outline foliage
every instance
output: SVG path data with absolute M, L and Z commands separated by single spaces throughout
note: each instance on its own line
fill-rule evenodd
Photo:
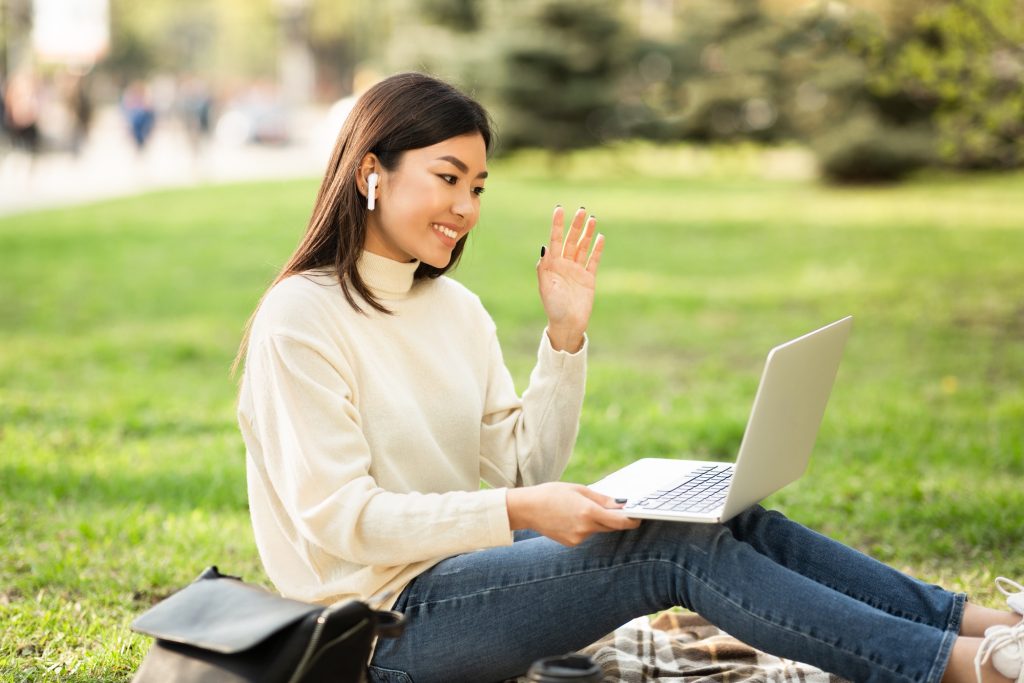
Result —
M 877 19 L 864 13 L 830 11 L 826 6 L 822 11 L 805 13 L 792 27 L 790 40 L 802 53 L 801 65 L 790 70 L 788 110 L 797 137 L 807 142 L 816 153 L 822 173 L 828 179 L 841 182 L 895 181 L 935 161 L 933 127 L 930 120 L 933 108 L 924 100 L 907 98 L 902 91 L 880 93 L 871 88 L 872 57 L 887 48 L 884 29 Z
M 113 47 L 103 67 L 123 81 L 158 71 L 191 72 L 228 79 L 270 77 L 278 71 L 278 44 L 286 34 L 307 41 L 317 63 L 320 94 L 333 98 L 347 93 L 369 63 L 379 74 L 412 68 L 437 74 L 472 90 L 495 114 L 503 150 L 537 146 L 557 153 L 625 138 L 709 142 L 803 142 L 816 151 L 825 177 L 835 180 L 896 180 L 923 166 L 941 164 L 967 169 L 1016 168 L 1024 164 L 1024 5 L 1017 0 L 907 0 L 875 4 L 877 12 L 858 10 L 855 2 L 768 2 L 764 0 L 670 0 L 658 3 L 608 0 L 381 0 L 371 3 L 252 1 L 154 0 L 144 3 L 112 0 Z M 6 14 L 15 24 L 26 0 L 16 0 Z M 659 15 L 647 14 L 648 5 L 661 7 Z
M 684 12 L 683 29 L 676 42 L 662 47 L 668 78 L 653 90 L 655 97 L 641 96 L 652 108 L 650 131 L 657 137 L 716 142 L 751 139 L 769 142 L 797 139 L 809 144 L 816 152 L 826 178 L 842 181 L 895 180 L 931 161 L 927 109 L 913 104 L 909 107 L 896 96 L 880 97 L 869 88 L 870 69 L 868 58 L 884 39 L 879 21 L 870 15 L 828 3 L 787 15 L 771 14 L 756 0 L 736 0 L 730 3 L 695 3 Z M 640 87 L 650 88 L 649 79 L 639 78 Z
M 923 6 L 904 36 L 897 37 L 895 46 L 884 61 L 876 60 L 871 84 L 874 91 L 886 95 L 903 94 L 932 108 L 941 158 L 945 163 L 964 168 L 1015 168 L 1024 165 L 1024 4 L 1014 0 L 945 0 Z
M 481 3 L 477 0 L 421 0 L 420 5 L 424 17 L 433 23 L 451 28 L 457 31 L 466 32 L 480 30 L 482 20 Z
M 742 139 L 775 140 L 786 133 L 786 124 L 779 118 L 783 95 L 781 42 L 786 38 L 785 26 L 768 15 L 758 0 L 738 0 L 730 3 L 694 3 L 686 6 L 681 17 L 682 30 L 676 38 L 660 50 L 649 44 L 638 63 L 635 84 L 655 91 L 642 97 L 652 108 L 653 119 L 672 122 L 660 128 L 661 135 L 672 138 L 706 141 L 725 141 Z
M 504 152 L 524 146 L 538 146 L 555 152 L 595 145 L 614 135 L 615 110 L 621 78 L 630 44 L 628 34 L 617 9 L 620 3 L 603 0 L 534 0 L 519 3 L 506 0 L 472 3 L 455 0 L 433 0 L 417 8 L 423 22 L 409 22 L 397 28 L 388 63 L 391 70 L 414 67 L 454 79 L 474 92 L 499 122 L 499 143 Z
M 898 188 L 827 188 L 815 184 L 754 181 L 735 168 L 714 180 L 673 173 L 660 162 L 684 151 L 659 147 L 568 154 L 572 181 L 513 158 L 492 163 L 485 212 L 455 275 L 478 293 L 496 320 L 506 359 L 521 391 L 532 366 L 543 321 L 532 270 L 554 202 L 587 204 L 608 236 L 591 334 L 588 388 L 580 436 L 566 479 L 586 483 L 638 456 L 730 457 L 737 448 L 765 352 L 771 345 L 849 312 L 857 319 L 807 478 L 770 500 L 788 515 L 909 571 L 970 593 L 981 604 L 1000 605 L 992 574 L 1024 576 L 1019 514 L 1024 504 L 1024 346 L 1024 296 L 1019 255 L 1023 250 L 1024 175 L 916 179 Z M 227 374 L 244 322 L 279 264 L 298 240 L 316 192 L 314 181 L 176 191 L 0 219 L 0 310 L 4 339 L 0 349 L 0 681 L 126 682 L 150 641 L 127 629 L 133 616 L 194 577 L 208 562 L 266 585 L 249 529 L 242 444 L 234 419 L 235 384 Z
M 735 0 L 729 3 L 696 3 L 689 7 L 678 43 L 667 48 L 674 57 L 670 106 L 684 104 L 672 127 L 659 126 L 674 137 L 702 140 L 797 138 L 809 143 L 818 154 L 825 176 L 835 180 L 895 180 L 920 167 L 941 162 L 962 168 L 1015 168 L 1024 164 L 1024 6 L 1014 0 L 942 0 L 938 2 L 909 2 L 897 9 L 886 26 L 879 17 L 831 2 L 787 15 L 769 14 L 757 0 Z M 670 121 L 661 107 L 654 120 Z
M 622 70 L 623 26 L 605 1 L 599 0 L 541 0 L 506 9 L 500 22 L 489 24 L 488 38 L 494 46 L 494 78 L 482 86 L 502 121 L 502 142 L 505 150 L 534 144 L 556 152 L 598 144 L 605 136 L 606 124 L 612 117 Z
M 202 0 L 162 1 L 140 3 L 129 0 L 110 0 L 112 49 L 100 68 L 122 82 L 156 73 L 189 73 L 229 80 L 273 76 L 276 71 L 277 20 L 271 0 L 224 0 L 211 4 Z
M 555 151 L 631 137 L 709 142 L 800 140 L 815 150 L 825 177 L 839 181 L 897 180 L 922 167 L 942 162 L 964 168 L 1017 167 L 1024 162 L 1024 6 L 1012 0 L 911 0 L 891 7 L 885 18 L 838 2 L 819 3 L 786 12 L 768 9 L 762 0 L 699 1 L 673 4 L 678 29 L 669 37 L 637 23 L 628 3 L 617 0 L 584 4 L 553 0 L 479 2 L 470 11 L 462 0 L 433 0 L 398 34 L 391 64 L 425 68 L 473 86 L 495 113 L 507 148 L 538 146 Z
M 933 158 L 934 135 L 928 127 L 898 127 L 885 123 L 868 110 L 851 115 L 815 135 L 812 140 L 822 174 L 827 178 L 839 182 L 870 182 L 899 180 L 928 164 Z

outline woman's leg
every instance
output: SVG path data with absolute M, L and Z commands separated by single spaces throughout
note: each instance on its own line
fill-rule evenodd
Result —
M 961 596 L 926 596 L 927 615 L 912 614 L 909 620 L 835 590 L 789 568 L 756 549 L 778 534 L 778 542 L 799 545 L 802 532 L 746 516 L 731 526 L 650 522 L 633 531 L 595 535 L 576 548 L 568 548 L 540 536 L 506 546 L 448 558 L 416 579 L 401 595 L 395 607 L 406 614 L 407 629 L 401 638 L 380 643 L 373 661 L 373 681 L 488 681 L 522 674 L 536 658 L 579 649 L 634 617 L 678 605 L 692 609 L 746 643 L 780 656 L 806 662 L 856 681 L 939 681 L 956 635 L 963 600 Z M 812 572 L 827 574 L 829 561 L 819 557 Z M 911 605 L 902 604 L 891 587 L 894 608 L 910 613 Z M 858 592 L 865 592 L 871 577 L 858 573 Z M 846 549 L 830 562 L 846 563 Z M 814 547 L 823 537 L 808 537 L 804 542 Z M 924 623 L 944 611 L 937 624 Z M 739 541 L 732 531 L 748 538 L 754 542 Z
M 780 513 L 755 506 L 726 523 L 736 538 L 750 544 L 755 550 L 781 565 L 825 586 L 892 615 L 945 630 L 958 631 L 964 608 L 965 596 L 953 594 L 938 586 L 922 582 L 856 550 L 790 520 Z
M 950 594 L 940 587 L 920 582 L 848 547 L 787 519 L 783 515 L 755 507 L 727 523 L 736 537 L 752 544 L 757 550 L 785 566 L 829 587 L 897 616 L 943 628 L 952 623 L 954 615 L 950 610 Z M 1021 622 L 1021 615 L 1013 611 L 992 609 L 964 602 L 959 631 L 960 635 L 979 638 L 984 636 L 986 629 L 994 625 L 1012 626 Z

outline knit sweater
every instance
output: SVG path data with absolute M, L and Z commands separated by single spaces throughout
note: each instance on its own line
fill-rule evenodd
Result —
M 393 315 L 376 312 L 360 301 L 363 313 L 352 309 L 332 272 L 311 271 L 282 280 L 266 295 L 253 321 L 237 414 L 246 447 L 249 503 L 256 543 L 268 576 L 286 597 L 325 603 L 351 597 L 365 599 L 387 591 L 396 597 L 413 578 L 448 556 L 512 543 L 505 489 L 559 479 L 570 456 L 577 434 L 585 384 L 586 347 L 573 354 L 554 350 L 544 333 L 528 387 L 520 399 L 505 366 L 493 322 L 476 296 L 449 277 L 413 281 L 417 262 L 403 263 L 365 252 L 357 265 L 362 278 Z M 493 487 L 481 490 L 481 478 Z

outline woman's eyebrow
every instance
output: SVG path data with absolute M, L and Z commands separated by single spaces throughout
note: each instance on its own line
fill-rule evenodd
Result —
M 438 157 L 437 160 L 443 160 L 452 164 L 464 173 L 468 172 L 468 166 L 457 157 L 446 155 L 447 156 Z M 488 178 L 488 173 L 486 170 L 477 175 L 477 178 Z

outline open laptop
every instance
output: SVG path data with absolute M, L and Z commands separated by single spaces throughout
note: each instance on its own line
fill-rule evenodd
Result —
M 799 478 L 806 469 L 852 324 L 852 315 L 776 347 L 769 352 L 751 412 L 735 463 L 651 458 L 640 459 L 596 482 L 591 488 L 609 496 L 628 499 L 624 511 L 631 518 L 714 523 L 725 521 Z

